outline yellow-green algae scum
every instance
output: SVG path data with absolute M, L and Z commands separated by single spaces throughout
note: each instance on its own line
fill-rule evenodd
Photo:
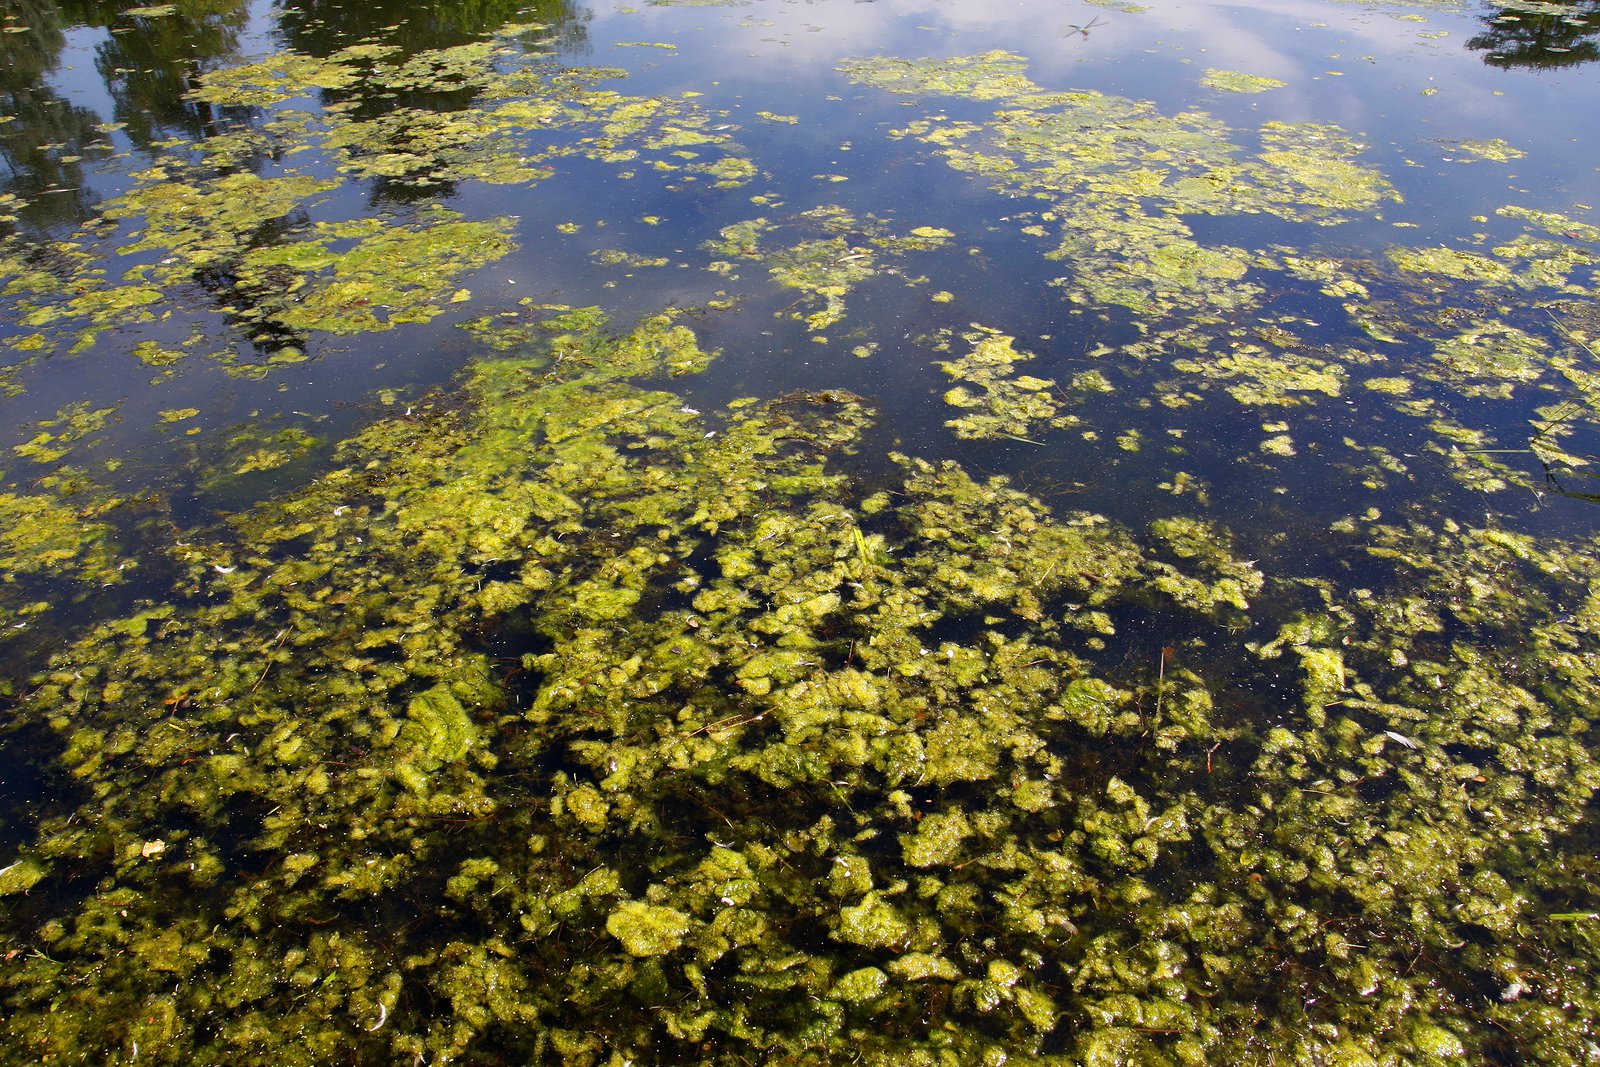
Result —
M 461 386 L 342 443 L 327 474 L 212 528 L 152 534 L 168 591 L 75 636 L 13 694 L 18 719 L 57 738 L 62 799 L 2 869 L 6 1062 L 49 1063 L 1074 1064 L 1078 1065 L 1594 1063 L 1597 923 L 1587 806 L 1594 790 L 1599 546 L 1425 514 L 1342 518 L 1319 547 L 1342 582 L 1261 568 L 1216 521 L 1178 515 L 1130 530 L 1092 513 L 1054 510 L 999 479 L 899 455 L 891 483 L 862 487 L 829 462 L 860 448 L 874 411 L 843 389 L 741 400 L 701 415 L 665 388 L 713 359 L 682 314 L 611 325 L 598 308 L 545 307 L 469 323 L 487 349 Z M 1133 171 L 1107 143 L 1085 187 L 1048 191 L 1074 298 L 1155 315 L 1135 359 L 1172 362 L 1156 400 L 1183 408 L 1215 388 L 1283 425 L 1305 398 L 1364 384 L 1404 406 L 1411 381 L 1381 335 L 1444 321 L 1424 363 L 1442 386 L 1485 398 L 1582 367 L 1578 349 L 1508 323 L 1433 313 L 1466 271 L 1513 294 L 1571 279 L 1583 263 L 1522 241 L 1507 255 L 1421 250 L 1362 264 L 1201 246 L 1177 216 L 1205 205 L 1313 220 L 1373 209 L 1390 192 L 1331 127 L 1269 127 L 1260 156 L 1235 151 L 1198 113 L 1176 124 L 1131 101 L 1037 93 L 1010 56 L 937 67 L 997 74 L 938 88 L 1002 101 L 1001 133 L 1020 152 L 1064 151 L 1079 103 L 1212 168 L 1180 180 L 1172 154 Z M 6 497 L 8 590 L 43 572 L 90 587 L 117 581 L 129 561 L 96 509 L 115 505 L 68 470 L 45 495 Z M 1078 433 L 1004 333 L 945 337 L 958 435 Z M 1375 343 L 1334 359 L 1271 323 L 1243 339 L 1222 316 L 1171 325 L 1166 312 L 1253 307 L 1252 269 L 1295 271 L 1345 295 Z M 301 288 L 335 327 L 360 312 L 338 303 L 340 234 L 314 232 L 253 275 L 268 315 L 293 328 Z M 191 243 L 150 207 L 143 236 L 187 264 L 236 251 L 224 219 Z M 98 329 L 97 304 L 20 274 L 39 312 Z M 769 257 L 775 278 L 842 314 L 810 259 Z M 1129 632 L 1186 635 L 1142 664 L 1097 652 Z M 952 161 L 983 174 L 1015 174 L 993 150 L 950 147 Z M 1415 300 L 1363 302 L 1397 271 L 1416 277 Z M 223 167 L 182 179 L 232 211 Z M 940 124 L 909 132 L 951 146 L 995 132 Z M 240 93 L 297 59 L 226 76 Z M 84 284 L 97 300 L 139 307 L 126 286 Z M 400 305 L 425 316 L 451 281 Z M 1072 383 L 1083 394 L 1125 387 L 1106 374 Z M 66 444 L 103 413 L 65 414 Z M 159 202 L 179 173 L 147 179 Z M 175 279 L 149 274 L 152 305 Z

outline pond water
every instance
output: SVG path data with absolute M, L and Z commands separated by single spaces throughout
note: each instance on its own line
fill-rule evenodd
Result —
M 11 451 L 0 480 L 0 997 L 0 1063 L 1179 1065 L 1600 1064 L 1600 889 L 1596 885 L 1600 623 L 1600 304 L 1599 3 L 1302 0 L 1269 4 L 703 0 L 613 5 L 186 1 L 162 5 L 8 4 L 2 21 L 0 382 Z

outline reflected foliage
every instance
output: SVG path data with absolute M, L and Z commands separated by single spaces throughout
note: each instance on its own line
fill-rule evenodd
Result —
M 65 99 L 43 81 L 55 68 L 66 41 L 58 9 L 53 4 L 29 2 L 4 4 L 0 37 L 0 157 L 6 161 L 6 174 L 0 178 L 0 193 L 15 195 L 25 202 L 8 221 L 33 230 L 49 230 L 71 225 L 88 217 L 97 197 L 83 185 L 85 155 L 108 149 L 96 127 L 99 117 Z
M 408 0 L 380 0 L 356 4 L 330 0 L 303 0 L 281 6 L 277 24 L 287 46 L 313 56 L 327 57 L 343 47 L 370 39 L 399 49 L 403 55 L 469 43 L 509 22 L 539 22 L 548 28 L 541 36 L 559 36 L 566 48 L 580 45 L 584 39 L 583 14 L 568 0 L 535 0 L 531 4 L 513 0 L 459 0 L 453 3 L 418 5 Z
M 248 16 L 248 0 L 180 0 L 164 14 L 131 14 L 160 10 L 164 7 L 143 7 L 126 0 L 117 4 L 86 2 L 63 4 L 62 16 L 71 25 L 108 29 L 107 38 L 95 47 L 95 68 L 114 101 L 114 113 L 109 120 L 120 124 L 134 146 L 149 151 L 156 141 L 175 136 L 195 138 L 215 133 L 217 117 L 209 106 L 186 99 L 188 93 L 198 86 L 203 75 L 233 56 Z
M 234 58 L 248 18 L 249 0 L 179 0 L 174 4 L 142 5 L 136 0 L 68 0 L 60 5 L 23 0 L 0 7 L 0 155 L 9 167 L 0 189 L 25 201 L 15 220 L 30 231 L 56 233 L 94 218 L 100 198 L 88 185 L 86 168 L 114 151 L 112 132 L 121 131 L 134 148 L 154 153 L 165 139 L 207 139 L 249 119 L 248 109 L 232 108 L 195 97 L 206 75 Z M 514 18 L 546 24 L 523 42 L 524 51 L 547 52 L 553 39 L 570 46 L 582 40 L 582 27 L 568 0 L 542 0 L 530 6 L 505 0 L 432 5 L 422 12 L 394 0 L 376 4 L 307 3 L 281 9 L 278 29 L 293 48 L 322 58 L 356 42 L 379 40 L 406 56 L 478 40 Z M 57 73 L 69 29 L 105 29 L 107 38 L 95 46 L 94 68 L 115 105 L 109 117 L 76 105 L 46 82 Z M 470 104 L 471 94 L 417 85 L 358 100 L 372 114 L 407 106 L 452 110 Z M 328 102 L 347 102 L 344 96 L 330 96 Z
M 1600 44 L 1595 39 L 1600 33 L 1600 0 L 1571 0 L 1567 2 L 1545 2 L 1541 0 L 1521 0 L 1514 4 L 1497 5 L 1497 10 L 1481 17 L 1487 29 L 1465 42 L 1468 49 L 1483 52 L 1485 64 L 1504 69 L 1521 68 L 1556 70 L 1574 67 L 1600 59 Z
M 512 219 L 473 220 L 437 204 L 462 181 L 528 186 L 555 173 L 550 161 L 583 158 L 601 163 L 655 162 L 683 186 L 717 176 L 716 189 L 737 188 L 755 172 L 728 134 L 711 129 L 711 115 L 686 100 L 627 96 L 599 87 L 622 71 L 560 68 L 541 55 L 506 63 L 513 42 L 543 29 L 524 22 L 488 40 L 406 56 L 390 46 L 353 45 L 324 60 L 290 51 L 209 73 L 185 98 L 188 105 L 249 116 L 202 138 L 163 141 L 150 167 L 129 174 L 136 184 L 67 242 L 48 245 L 15 236 L 0 246 L 0 269 L 27 330 L 6 342 L 28 361 L 56 351 L 86 352 L 114 327 L 153 322 L 179 309 L 195 316 L 215 308 L 256 347 L 242 367 L 234 351 L 217 354 L 238 373 L 253 374 L 306 360 L 306 344 L 317 335 L 360 333 L 430 320 L 473 295 L 458 279 L 512 250 Z M 366 183 L 379 210 L 357 219 L 318 210 L 348 183 Z M 390 98 L 413 91 L 465 100 L 449 110 L 395 105 Z M 661 159 L 699 156 L 686 146 L 718 150 L 718 160 L 684 167 Z M 300 109 L 307 96 L 343 96 L 312 114 Z M 102 266 L 111 252 L 132 258 L 114 275 Z M 532 130 L 552 141 L 531 152 L 524 138 Z

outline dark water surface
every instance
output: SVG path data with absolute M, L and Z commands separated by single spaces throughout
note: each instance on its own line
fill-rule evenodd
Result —
M 1600 1064 L 1600 906 L 1591 802 L 1599 785 L 1600 457 L 1599 3 L 953 3 L 696 0 L 625 5 L 201 3 L 11 5 L 0 28 L 1 399 L 12 436 L 0 486 L 0 995 L 0 1063 L 961 1064 Z

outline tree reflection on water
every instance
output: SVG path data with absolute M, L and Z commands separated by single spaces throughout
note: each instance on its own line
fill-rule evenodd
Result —
M 1507 69 L 1522 67 L 1543 70 L 1556 70 L 1578 66 L 1600 58 L 1600 46 L 1594 39 L 1600 32 L 1600 0 L 1582 0 L 1571 3 L 1529 2 L 1499 7 L 1481 18 L 1488 29 L 1465 42 L 1468 49 L 1485 52 L 1484 61 L 1487 65 Z
M 101 200 L 86 177 L 94 162 L 116 150 L 111 134 L 119 130 L 134 150 L 154 154 L 167 139 L 204 140 L 226 127 L 250 122 L 247 108 L 229 116 L 190 96 L 204 74 L 236 61 L 250 12 L 250 0 L 180 0 L 160 7 L 140 6 L 142 0 L 121 0 L 117 3 L 71 0 L 58 4 L 27 0 L 7 5 L 0 36 L 0 157 L 7 167 L 0 177 L 0 193 L 18 196 L 15 225 L 38 235 L 59 235 L 94 218 Z M 398 48 L 404 54 L 465 43 L 513 20 L 544 23 L 569 46 L 582 43 L 583 25 L 567 0 L 464 2 L 431 4 L 425 17 L 407 16 L 410 5 L 385 1 L 357 5 L 306 0 L 281 6 L 276 13 L 279 34 L 291 48 L 320 57 L 359 40 L 372 39 Z M 94 68 L 113 103 L 109 117 L 69 101 L 50 79 L 59 72 L 68 32 L 85 28 L 107 31 L 94 48 Z M 438 107 L 448 101 L 418 98 L 377 102 L 381 111 L 400 106 Z

